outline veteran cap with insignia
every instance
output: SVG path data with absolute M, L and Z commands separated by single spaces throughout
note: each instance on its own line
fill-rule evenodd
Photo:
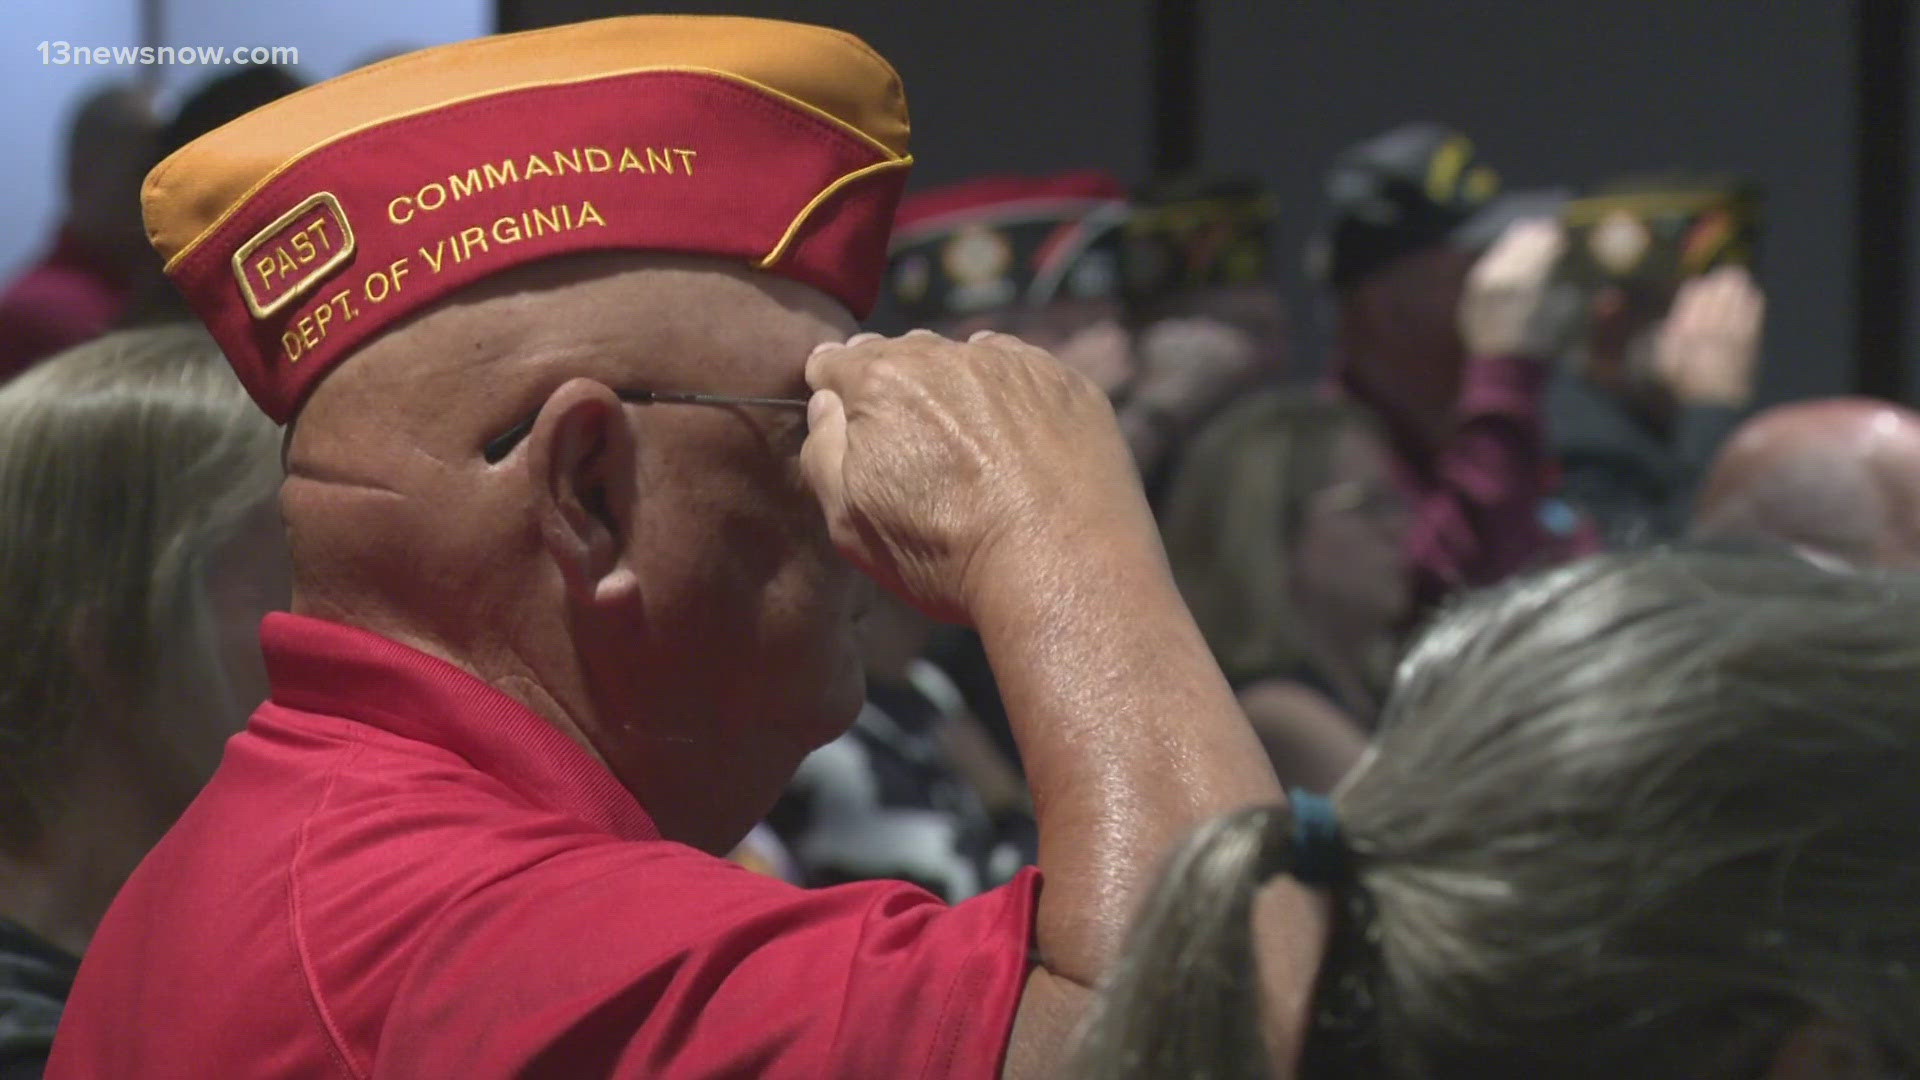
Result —
M 1656 299 L 1670 294 L 1685 280 L 1724 265 L 1752 265 L 1758 254 L 1762 194 L 1757 184 L 1734 176 L 1676 173 L 1631 176 L 1602 184 L 1591 194 L 1568 203 L 1562 216 L 1570 234 L 1566 272 L 1573 281 L 1592 287 L 1615 284 Z
M 1278 216 L 1276 199 L 1260 180 L 1247 177 L 1220 177 L 1195 174 L 1158 182 L 1140 192 L 1126 230 L 1125 269 L 1129 298 L 1135 305 L 1194 289 L 1270 284 L 1275 280 L 1271 249 Z
M 1423 122 L 1403 125 L 1341 152 L 1326 176 L 1328 219 L 1309 247 L 1308 264 L 1313 277 L 1341 292 L 1403 256 L 1445 241 L 1475 250 L 1493 241 L 1505 225 L 1539 210 L 1539 200 L 1501 197 L 1499 175 L 1481 159 L 1466 135 L 1443 125 Z
M 256 401 L 276 420 L 285 423 L 328 370 L 385 327 L 477 280 L 525 263 L 580 251 L 641 250 L 721 256 L 814 286 L 864 316 L 881 286 L 888 232 L 910 162 L 904 93 L 893 69 L 855 37 L 823 28 L 742 17 L 631 16 L 469 41 L 412 53 L 343 75 L 260 108 L 180 149 L 150 173 L 142 196 L 148 231 L 172 278 L 220 343 Z
M 1128 206 L 1124 187 L 1116 179 L 1096 171 L 1076 171 L 1047 177 L 993 176 L 936 188 L 911 195 L 901 203 L 891 250 L 886 297 L 895 317 L 918 325 L 1011 307 L 1034 307 L 1062 299 L 1117 299 L 1121 292 L 1120 250 Z

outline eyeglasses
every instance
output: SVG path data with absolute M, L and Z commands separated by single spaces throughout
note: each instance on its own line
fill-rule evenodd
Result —
M 717 395 L 713 394 L 631 390 L 615 392 L 622 402 L 638 404 L 661 403 L 727 406 L 760 406 L 805 411 L 810 403 L 807 399 Z M 483 456 L 487 463 L 496 464 L 505 458 L 531 431 L 538 418 L 538 410 L 533 414 L 483 445 Z

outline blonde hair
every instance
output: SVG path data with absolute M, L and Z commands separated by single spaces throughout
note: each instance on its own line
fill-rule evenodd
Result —
M 1301 627 L 1292 602 L 1286 555 L 1297 540 L 1309 498 L 1329 484 L 1338 437 L 1351 430 L 1373 430 L 1370 418 L 1350 405 L 1299 392 L 1266 391 L 1255 394 L 1225 412 L 1192 443 L 1172 480 L 1162 524 L 1164 544 L 1181 593 L 1227 677 L 1236 681 L 1290 673 L 1304 658 Z
M 89 719 L 102 710 L 138 708 L 175 674 L 162 659 L 186 635 L 206 635 L 210 621 L 202 585 L 209 557 L 279 482 L 276 429 L 250 402 L 210 337 L 195 326 L 132 330 L 104 337 L 45 361 L 0 389 L 0 678 L 0 848 L 29 853 L 61 808 L 61 781 Z M 95 685 L 102 671 L 125 677 L 121 686 Z

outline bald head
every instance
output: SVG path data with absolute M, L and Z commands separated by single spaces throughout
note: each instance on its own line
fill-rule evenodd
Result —
M 1740 427 L 1723 448 L 1697 498 L 1693 531 L 1697 537 L 1772 540 L 1860 566 L 1920 567 L 1920 414 L 1888 403 L 1862 398 L 1836 398 L 1789 404 L 1763 412 Z

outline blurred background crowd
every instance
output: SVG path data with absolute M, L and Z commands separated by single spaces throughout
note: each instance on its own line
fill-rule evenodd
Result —
M 1329 792 L 1367 751 L 1409 634 L 1465 592 L 1596 553 L 1683 542 L 1788 550 L 1822 566 L 1920 566 L 1920 418 L 1901 405 L 1907 367 L 1904 178 L 1906 67 L 1902 5 L 1657 4 L 1601 24 L 1584 4 L 981 4 L 734 3 L 674 6 L 805 19 L 854 29 L 900 66 L 915 105 L 917 177 L 899 212 L 876 331 L 1009 332 L 1045 348 L 1107 390 L 1137 463 L 1181 591 L 1286 784 Z M 15 164 L 7 198 L 45 187 L 54 207 L 9 235 L 0 315 L 0 537 L 40 536 L 0 551 L 0 611 L 71 627 L 74 686 L 40 686 L 45 658 L 0 658 L 0 760 L 27 760 L 6 743 L 10 711 L 72 708 L 79 722 L 118 732 L 113 702 L 137 711 L 167 670 L 135 659 L 191 620 L 228 645 L 220 713 L 237 728 L 260 682 L 247 643 L 260 612 L 285 603 L 284 569 L 257 555 L 272 543 L 266 481 L 206 447 L 270 447 L 271 436 L 221 374 L 175 372 L 185 328 L 136 340 L 110 334 L 191 320 L 143 237 L 136 193 L 150 167 L 200 133 L 422 32 L 417 16 L 390 28 L 371 7 L 356 19 L 353 57 L 330 68 L 254 66 L 195 72 L 104 71 L 63 100 L 34 171 Z M 883 598 L 865 621 L 869 701 L 849 733 L 814 754 L 737 859 L 803 885 L 904 877 L 956 902 L 1008 880 L 1035 857 L 1036 832 L 1018 754 L 979 638 Z M 148 731 L 61 782 L 143 792 L 111 821 L 60 828 L 126 827 L 150 841 L 210 764 L 204 732 L 172 742 Z M 639 9 L 616 0 L 502 1 L 496 10 L 449 15 L 445 38 Z M 0 763 L 0 849 L 21 860 L 45 851 L 31 793 L 47 779 Z M 135 447 L 50 410 L 79 388 L 98 409 L 157 409 L 175 428 Z M 197 550 L 207 603 L 159 604 L 167 551 Z M 85 37 L 48 8 L 46 29 L 14 26 L 9 79 L 42 78 L 25 37 Z M 117 544 L 118 559 L 51 570 L 45 551 Z M 156 459 L 198 462 L 190 475 L 134 475 Z M 117 592 L 60 586 L 106 575 L 140 582 Z M 52 457 L 87 461 L 86 475 L 47 480 Z M 244 36 L 301 46 L 299 23 Z M 224 506 L 212 527 L 175 503 Z M 77 946 L 40 957 L 57 971 Z
M 1011 8 L 966 49 L 985 68 L 967 78 L 944 68 L 920 19 L 988 22 L 988 15 L 882 15 L 846 2 L 848 24 L 890 50 L 915 93 L 920 176 L 900 210 L 877 330 L 1008 331 L 1046 348 L 1109 391 L 1155 507 L 1182 591 L 1288 781 L 1328 790 L 1364 751 L 1400 642 L 1449 595 L 1605 548 L 1631 548 L 1686 536 L 1698 514 L 1717 532 L 1799 528 L 1791 540 L 1841 559 L 1898 548 L 1862 515 L 1830 513 L 1848 476 L 1855 509 L 1905 497 L 1895 448 L 1840 452 L 1839 434 L 1909 419 L 1861 399 L 1785 408 L 1743 435 L 1697 507 L 1709 465 L 1766 388 L 1850 386 L 1861 377 L 1843 334 L 1771 365 L 1761 362 L 1773 324 L 1812 322 L 1768 301 L 1770 280 L 1806 273 L 1805 221 L 1782 220 L 1774 188 L 1806 184 L 1803 169 L 1716 131 L 1623 148 L 1611 169 L 1583 171 L 1570 162 L 1608 160 L 1578 124 L 1504 162 L 1522 83 L 1490 102 L 1438 85 L 1468 59 L 1437 48 L 1405 73 L 1391 112 L 1316 97 L 1284 104 L 1301 73 L 1275 75 L 1266 96 L 1236 92 L 1237 33 L 1261 33 L 1297 53 L 1301 36 L 1354 34 L 1352 50 L 1295 58 L 1326 67 L 1335 83 L 1383 62 L 1349 17 L 1318 9 L 1254 16 L 1236 6 L 1140 5 L 1111 20 Z M 979 639 L 885 603 L 869 620 L 872 702 L 848 737 L 816 754 L 746 856 L 807 883 L 904 875 L 956 900 L 1009 877 L 1034 854 L 1018 759 Z M 158 90 L 131 78 L 92 85 L 69 111 L 55 176 L 63 203 L 0 294 L 0 377 L 113 329 L 189 319 L 143 238 L 136 192 L 151 165 L 196 136 L 331 71 L 263 65 L 225 68 Z M 1746 10 L 1715 34 L 1658 43 L 1710 70 L 1795 29 Z M 507 28 L 607 12 L 579 3 L 499 11 Z M 380 59 L 398 33 L 369 18 L 352 64 Z M 1057 36 L 1089 36 L 1034 71 L 1012 61 Z M 1317 158 L 1303 153 L 1341 112 L 1355 118 L 1342 145 Z M 1112 48 L 1113 79 L 1075 77 L 1087 49 Z M 1434 8 L 1406 18 L 1491 30 L 1493 19 Z M 937 122 L 985 80 L 975 115 Z M 1825 207 L 1826 244 L 1843 236 L 1845 206 Z M 1255 120 L 1258 142 L 1204 153 Z M 1495 141 L 1473 128 L 1481 113 L 1502 126 Z M 1572 111 L 1542 97 L 1519 112 Z M 972 173 L 963 149 L 992 144 Z M 992 105 L 1011 86 L 1029 105 Z M 1120 138 L 1113 125 L 1128 114 L 1143 122 Z M 1464 116 L 1428 111 L 1452 99 Z

